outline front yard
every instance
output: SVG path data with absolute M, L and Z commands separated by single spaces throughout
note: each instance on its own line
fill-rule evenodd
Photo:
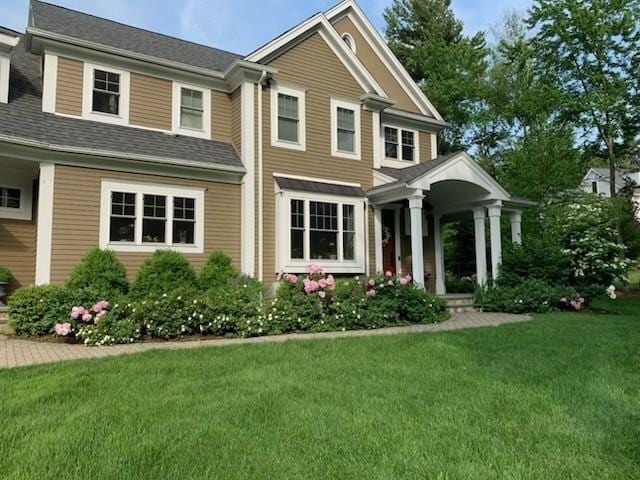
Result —
M 604 305 L 620 310 L 621 315 L 559 313 L 537 316 L 533 322 L 439 334 L 421 334 L 178 351 L 158 351 L 123 357 L 0 371 L 0 471 L 6 479 L 231 478 L 336 478 L 567 479 L 640 478 L 640 301 L 619 300 Z

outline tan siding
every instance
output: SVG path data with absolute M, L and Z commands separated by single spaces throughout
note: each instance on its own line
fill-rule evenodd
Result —
M 419 150 L 420 150 L 419 154 L 420 162 L 432 161 L 431 150 L 431 135 L 429 132 L 419 131 Z
M 304 87 L 306 91 L 306 151 L 304 152 L 271 146 L 270 123 L 270 90 L 265 88 L 263 99 L 264 196 L 264 264 L 265 282 L 274 278 L 276 267 L 276 230 L 274 184 L 273 172 L 360 183 L 365 190 L 371 187 L 373 159 L 372 146 L 372 113 L 362 110 L 361 115 L 361 161 L 331 157 L 330 100 L 332 96 L 352 99 L 357 101 L 364 92 L 320 36 L 315 34 L 308 39 L 274 60 L 270 65 L 278 69 L 278 79 L 287 83 Z
M 82 116 L 83 70 L 84 66 L 82 62 L 62 57 L 58 57 L 58 66 L 56 92 L 56 112 L 69 115 Z
M 232 126 L 232 101 L 230 95 L 222 92 L 212 91 L 211 94 L 212 130 L 212 139 L 228 143 L 232 143 Z
M 232 143 L 239 154 L 241 151 L 241 127 L 242 129 L 241 120 L 241 89 L 237 88 L 231 95 L 231 137 Z
M 7 267 L 11 271 L 13 278 L 10 284 L 10 290 L 30 285 L 34 283 L 35 279 L 35 259 L 36 227 L 35 220 L 30 221 L 6 219 L 0 219 L 0 265 Z
M 100 203 L 100 185 L 103 178 L 145 182 L 161 183 L 206 188 L 205 199 L 205 254 L 190 254 L 186 256 L 196 268 L 200 268 L 209 253 L 215 250 L 221 250 L 230 255 L 236 265 L 240 264 L 240 185 L 107 171 L 86 168 L 57 166 L 56 170 L 54 194 L 54 219 L 52 239 L 52 256 L 51 277 L 52 283 L 61 283 L 67 279 L 71 270 L 89 249 L 98 245 L 99 237 Z M 126 267 L 130 277 L 134 276 L 142 261 L 151 254 L 145 253 L 117 253 L 120 259 Z
M 172 124 L 172 81 L 157 78 L 135 73 L 131 73 L 130 78 L 130 123 L 133 125 L 165 130 L 171 130 Z
M 396 101 L 396 107 L 400 109 L 412 112 L 420 113 L 419 109 L 378 56 L 348 17 L 345 17 L 335 22 L 334 26 L 337 32 L 341 35 L 348 32 L 353 38 L 356 44 L 356 55 L 365 67 L 371 74 L 385 91 L 389 97 Z

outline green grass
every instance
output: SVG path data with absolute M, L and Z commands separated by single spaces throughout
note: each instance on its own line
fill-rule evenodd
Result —
M 623 300 L 614 304 L 621 314 L 554 314 L 537 317 L 533 322 L 439 334 L 422 334 L 175 351 L 158 351 L 130 356 L 0 371 L 0 477 L 4 479 L 266 479 L 312 478 L 379 479 L 640 479 L 640 302 Z

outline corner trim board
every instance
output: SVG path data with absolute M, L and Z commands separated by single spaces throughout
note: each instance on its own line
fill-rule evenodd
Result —
M 51 272 L 52 237 L 54 198 L 55 165 L 50 163 L 42 163 L 40 167 L 38 211 L 36 250 L 36 262 L 35 283 L 38 285 L 48 284 L 50 282 Z

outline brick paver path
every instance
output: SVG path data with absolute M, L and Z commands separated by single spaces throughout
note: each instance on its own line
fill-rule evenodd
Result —
M 0 335 L 0 368 L 7 368 L 62 361 L 112 356 L 146 351 L 154 349 L 177 349 L 203 347 L 217 347 L 242 344 L 335 338 L 355 337 L 422 332 L 436 332 L 478 327 L 494 326 L 530 320 L 529 316 L 493 313 L 474 313 L 455 313 L 450 320 L 438 324 L 418 325 L 371 330 L 301 334 L 292 334 L 277 336 L 242 339 L 229 339 L 190 341 L 180 341 L 144 343 L 106 347 L 86 347 L 82 345 L 30 341 L 4 335 Z

